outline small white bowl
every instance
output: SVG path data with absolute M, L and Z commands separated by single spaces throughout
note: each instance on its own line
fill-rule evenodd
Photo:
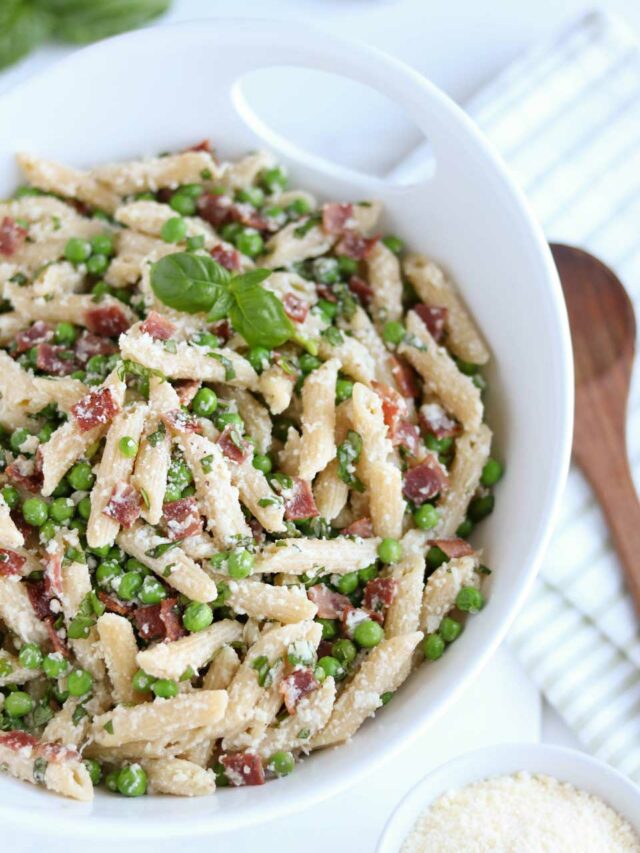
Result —
M 640 836 L 640 789 L 624 776 L 605 763 L 579 751 L 550 745 L 516 743 L 492 746 L 465 754 L 441 766 L 421 780 L 400 802 L 387 821 L 377 848 L 377 853 L 397 853 L 421 814 L 439 797 L 447 792 L 487 778 L 514 774 L 521 771 L 549 775 L 599 797 L 628 821 Z

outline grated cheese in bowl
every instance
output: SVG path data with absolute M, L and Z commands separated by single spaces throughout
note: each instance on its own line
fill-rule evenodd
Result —
M 402 846 L 401 853 L 519 853 L 640 853 L 640 838 L 626 820 L 599 798 L 551 776 L 521 772 L 516 774 L 487 779 L 442 795 L 420 816 Z

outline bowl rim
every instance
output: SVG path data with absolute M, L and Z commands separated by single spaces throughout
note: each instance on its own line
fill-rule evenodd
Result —
M 559 770 L 557 778 L 588 791 L 589 783 L 583 788 L 579 779 L 580 772 L 588 770 L 606 783 L 608 795 L 596 794 L 618 813 L 621 800 L 624 795 L 636 801 L 640 815 L 640 789 L 630 779 L 607 763 L 581 750 L 545 743 L 513 742 L 484 747 L 467 752 L 441 764 L 423 777 L 404 795 L 388 817 L 377 844 L 376 853 L 398 853 L 401 843 L 407 838 L 406 829 L 411 829 L 417 819 L 430 804 L 447 791 L 490 778 L 524 772 L 554 775 L 551 769 L 536 769 L 537 762 L 572 766 L 571 771 Z M 626 815 L 622 815 L 640 835 L 640 816 L 633 820 Z M 491 770 L 491 763 L 501 765 L 499 770 Z M 424 796 L 424 788 L 430 789 L 430 795 Z
M 77 59 L 90 53 L 105 59 L 112 46 L 128 42 L 131 46 L 155 39 L 202 37 L 207 30 L 220 29 L 244 30 L 265 36 L 313 39 L 322 48 L 353 56 L 405 80 L 433 100 L 463 127 L 470 141 L 488 159 L 521 217 L 527 240 L 540 263 L 545 295 L 549 302 L 550 322 L 554 324 L 560 372 L 555 377 L 561 408 L 556 419 L 561 428 L 555 446 L 550 449 L 552 479 L 547 488 L 547 502 L 538 519 L 536 537 L 527 557 L 519 590 L 501 624 L 487 637 L 482 651 L 469 661 L 465 674 L 431 709 L 427 719 L 417 719 L 414 726 L 395 739 L 389 738 L 375 755 L 368 754 L 366 761 L 354 762 L 349 773 L 333 779 L 328 773 L 321 781 L 315 780 L 309 790 L 281 797 L 277 805 L 257 803 L 247 810 L 241 820 L 223 812 L 200 818 L 187 829 L 191 836 L 228 831 L 280 818 L 319 803 L 353 786 L 411 744 L 455 701 L 486 664 L 502 641 L 533 585 L 542 556 L 550 538 L 569 467 L 573 422 L 573 363 L 567 314 L 559 278 L 544 234 L 526 198 L 497 152 L 469 116 L 435 84 L 401 60 L 363 42 L 334 35 L 319 27 L 275 18 L 224 18 L 196 19 L 137 30 L 112 37 L 85 47 L 41 70 L 0 96 L 0 114 L 5 100 L 27 94 L 30 86 L 45 77 L 52 67 L 72 66 Z M 166 817 L 160 825 L 148 820 L 133 822 L 126 817 L 96 819 L 90 816 L 85 820 L 79 811 L 73 815 L 60 813 L 53 818 L 57 829 L 82 837 L 94 835 L 97 827 L 108 827 L 110 832 L 124 838 L 167 838 L 185 835 L 186 827 L 179 819 Z M 31 812 L 7 807 L 0 802 L 0 817 L 8 824 L 19 823 Z

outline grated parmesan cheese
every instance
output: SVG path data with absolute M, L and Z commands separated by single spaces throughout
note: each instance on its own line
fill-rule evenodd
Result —
M 522 773 L 485 780 L 445 794 L 437 800 L 421 815 L 401 849 L 401 853 L 530 853 L 640 853 L 640 838 L 626 821 L 599 798 L 551 776 Z

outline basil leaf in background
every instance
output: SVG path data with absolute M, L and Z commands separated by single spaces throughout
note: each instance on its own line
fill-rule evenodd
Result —
M 42 42 L 49 32 L 51 25 L 51 19 L 45 10 L 35 6 L 30 0 L 0 0 L 0 68 L 10 65 L 25 55 Z
M 281 301 L 275 294 L 260 285 L 272 272 L 257 269 L 232 279 L 229 288 L 234 298 L 234 303 L 229 312 L 229 317 L 234 328 L 252 347 L 259 346 L 272 349 L 283 344 L 290 339 L 295 332 L 293 324 L 285 312 Z
M 53 34 L 64 40 L 76 43 L 84 43 L 100 39 L 141 26 L 165 12 L 170 7 L 170 0 L 37 0 L 40 7 L 50 12 L 54 17 Z
M 229 274 L 222 266 L 206 255 L 199 255 L 183 252 L 168 255 L 152 265 L 150 281 L 153 292 L 162 303 L 176 310 L 188 313 L 206 312 L 213 306 L 220 305 L 225 298 L 225 288 L 229 280 Z

